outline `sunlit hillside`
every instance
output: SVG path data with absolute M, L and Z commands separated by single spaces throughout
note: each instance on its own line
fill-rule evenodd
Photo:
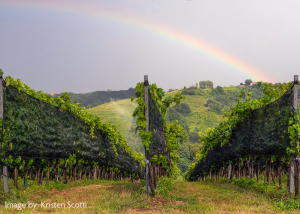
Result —
M 201 145 L 198 140 L 200 132 L 204 131 L 209 128 L 216 127 L 221 122 L 223 113 L 222 110 L 227 110 L 235 105 L 242 90 L 253 93 L 253 97 L 257 98 L 262 95 L 259 88 L 255 87 L 239 87 L 241 86 L 233 87 L 218 87 L 214 88 L 202 89 L 192 87 L 173 91 L 166 93 L 165 96 L 172 96 L 179 92 L 181 92 L 186 98 L 180 103 L 184 104 L 188 104 L 184 106 L 189 109 L 189 113 L 185 115 L 181 114 L 179 111 L 172 107 L 168 111 L 167 119 L 170 121 L 175 119 L 179 121 L 179 124 L 183 126 L 187 132 L 190 139 L 180 148 L 179 153 L 182 160 L 178 165 L 182 172 L 184 172 L 193 159 L 196 152 L 200 149 Z M 140 138 L 135 132 L 135 124 L 134 119 L 132 116 L 134 110 L 136 106 L 136 102 L 131 102 L 130 99 L 125 99 L 100 105 L 87 110 L 103 119 L 103 122 L 117 125 L 119 131 L 127 140 L 133 149 L 138 152 L 143 153 L 144 151 Z

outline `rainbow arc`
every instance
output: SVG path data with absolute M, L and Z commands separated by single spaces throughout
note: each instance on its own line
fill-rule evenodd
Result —
M 77 2 L 70 0 L 20 0 L 0 0 L 0 5 L 3 5 L 13 7 L 23 7 L 59 11 L 65 13 L 72 13 L 85 15 L 109 21 L 115 22 L 119 24 L 134 26 L 138 29 L 145 30 L 162 36 L 167 39 L 175 41 L 185 46 L 196 50 L 222 63 L 240 73 L 245 75 L 253 80 L 257 81 L 276 82 L 272 77 L 266 75 L 261 71 L 238 58 L 198 38 L 188 35 L 167 27 L 134 17 L 121 11 L 113 11 L 109 10 L 104 7 L 90 3 L 84 2 Z

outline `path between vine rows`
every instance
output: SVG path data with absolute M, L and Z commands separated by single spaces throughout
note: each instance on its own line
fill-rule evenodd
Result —
M 186 182 L 182 181 L 176 183 L 174 190 L 170 192 L 168 196 L 158 196 L 154 198 L 146 197 L 142 192 L 141 183 L 135 183 L 113 182 L 106 184 L 94 184 L 86 186 L 79 186 L 60 191 L 53 189 L 49 191 L 33 191 L 30 196 L 30 200 L 37 203 L 44 201 L 47 203 L 67 203 L 69 201 L 74 203 L 87 202 L 87 208 L 69 209 L 49 209 L 39 207 L 35 210 L 23 210 L 22 213 L 114 213 L 225 213 L 238 213 L 242 214 L 247 213 L 300 213 L 300 211 L 283 211 L 279 210 L 275 202 L 266 196 L 251 190 L 242 188 L 232 184 L 216 182 Z M 6 210 L 1 204 L 0 209 L 0 213 L 15 213 L 17 210 Z

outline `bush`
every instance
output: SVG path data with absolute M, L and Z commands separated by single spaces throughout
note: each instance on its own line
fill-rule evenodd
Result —
M 197 143 L 199 140 L 199 134 L 196 132 L 190 132 L 189 134 L 189 138 L 190 142 Z
M 179 125 L 183 127 L 187 132 L 189 132 L 189 128 L 188 124 L 186 120 L 183 116 L 183 115 L 178 112 L 173 108 L 170 108 L 168 111 L 167 116 L 167 120 L 170 122 L 174 122 L 172 121 L 177 120 Z
M 173 107 L 171 108 L 175 108 L 174 109 L 185 117 L 189 115 L 191 112 L 191 110 L 188 104 L 184 103 L 178 105 L 176 105 Z
M 226 94 L 225 93 L 222 87 L 221 86 L 217 86 L 216 88 L 218 92 L 222 95 Z
M 217 95 L 215 98 L 215 100 L 223 104 L 224 105 L 229 105 L 229 101 L 227 97 L 228 96 L 222 95 Z
M 209 107 L 209 111 L 210 111 L 214 112 L 218 114 L 222 114 L 222 107 L 223 107 L 222 103 L 219 102 L 213 99 L 209 98 L 208 98 L 206 103 L 205 106 Z

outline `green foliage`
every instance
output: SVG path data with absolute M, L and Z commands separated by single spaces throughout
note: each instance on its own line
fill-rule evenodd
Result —
M 169 198 L 170 192 L 174 190 L 175 186 L 175 182 L 174 179 L 166 177 L 161 177 L 157 182 L 157 188 L 155 190 L 156 194 L 160 195 L 166 198 Z
M 217 128 L 213 129 L 209 129 L 205 135 L 200 136 L 200 142 L 203 142 L 203 148 L 201 152 L 205 157 L 207 152 L 210 148 L 215 146 L 219 144 L 223 145 L 228 142 L 232 132 L 232 130 L 238 122 L 247 116 L 255 109 L 265 106 L 275 100 L 279 98 L 292 84 L 287 85 L 283 85 L 277 90 L 274 89 L 272 84 L 264 83 L 260 82 L 260 86 L 262 87 L 265 96 L 259 99 L 252 100 L 252 94 L 250 91 L 247 95 L 245 91 L 242 91 L 241 95 L 239 96 L 239 100 L 236 106 L 228 111 L 224 112 L 223 116 L 225 119 Z
M 187 121 L 184 117 L 183 115 L 176 111 L 172 108 L 171 107 L 168 111 L 167 118 L 168 121 L 172 122 L 176 120 L 177 120 L 179 125 L 184 128 L 186 132 L 189 132 L 190 131 Z
M 184 141 L 188 137 L 185 130 L 179 125 L 177 120 L 174 120 L 170 125 L 166 121 L 167 110 L 173 103 L 177 105 L 180 104 L 180 101 L 185 98 L 179 92 L 173 96 L 168 96 L 163 99 L 164 95 L 163 89 L 156 86 L 156 84 L 151 84 L 153 85 L 149 85 L 149 89 L 151 96 L 163 119 L 164 123 L 164 133 L 168 149 L 169 149 L 171 158 L 172 165 L 177 165 L 175 163 L 179 161 L 179 157 L 177 153 L 180 146 Z M 145 129 L 146 127 L 146 118 L 144 114 L 144 110 L 147 106 L 144 100 L 144 82 L 138 82 L 135 88 L 136 92 L 136 98 L 132 97 L 131 101 L 135 100 L 138 105 L 133 114 L 133 117 L 137 117 L 136 124 L 137 124 L 136 131 L 139 131 L 139 135 L 142 139 L 143 144 L 148 151 L 152 134 L 151 132 L 146 133 Z M 168 170 L 170 170 L 167 164 L 165 157 L 155 157 L 151 160 L 154 162 L 156 161 L 162 164 Z
M 250 115 L 253 110 L 263 107 L 274 101 L 284 94 L 286 91 L 292 87 L 292 81 L 288 84 L 281 84 L 275 90 L 272 84 L 268 83 L 259 82 L 258 84 L 262 89 L 264 96 L 258 99 L 252 99 L 252 94 L 250 91 L 248 94 L 243 90 L 236 106 L 228 111 L 225 111 L 223 116 L 224 120 L 215 128 L 209 129 L 204 132 L 200 133 L 200 142 L 203 146 L 196 156 L 197 162 L 206 157 L 207 153 L 213 148 L 217 146 L 224 146 L 229 140 L 231 136 L 232 131 L 241 120 Z M 297 115 L 296 113 L 293 118 L 290 118 L 290 125 L 289 131 L 291 142 L 291 148 L 288 148 L 288 153 L 294 153 L 295 143 L 296 145 L 296 140 L 299 135 L 299 127 L 296 123 Z M 185 175 L 187 179 L 191 174 L 194 168 L 195 164 L 192 164 L 188 171 Z
M 208 80 L 206 81 L 201 81 L 199 82 L 199 86 L 201 89 L 212 88 L 213 88 L 213 82 Z
M 185 117 L 186 117 L 191 114 L 191 110 L 188 104 L 186 103 L 181 103 L 179 104 L 174 106 L 169 109 L 173 109 L 175 110 L 181 114 Z
M 250 79 L 246 79 L 245 82 L 245 83 L 248 87 L 252 82 L 252 80 Z
M 139 162 L 142 167 L 144 164 L 144 157 L 140 154 L 133 151 L 126 141 L 120 134 L 117 130 L 115 126 L 108 124 L 104 124 L 99 117 L 97 117 L 86 111 L 86 108 L 82 107 L 80 103 L 72 102 L 70 97 L 68 93 L 61 93 L 63 95 L 52 98 L 47 94 L 40 91 L 37 92 L 26 85 L 19 79 L 16 80 L 9 76 L 5 77 L 5 87 L 11 86 L 41 101 L 57 107 L 61 109 L 61 110 L 65 110 L 73 114 L 77 117 L 84 122 L 89 125 L 90 129 L 90 134 L 93 138 L 95 129 L 101 130 L 101 133 L 109 139 L 112 147 L 117 155 L 117 147 L 119 147 L 131 156 L 131 157 Z M 68 165 L 75 164 L 77 160 L 75 155 L 71 155 L 68 159 L 61 160 L 61 164 Z M 17 164 L 18 158 L 13 160 L 12 163 L 10 159 L 6 159 L 3 161 L 12 164 Z M 6 127 L 6 133 L 9 134 L 9 128 L 11 127 Z M 26 164 L 33 164 L 30 161 Z M 11 109 L 8 109 L 7 112 L 11 111 Z
M 191 163 L 191 157 L 189 144 L 184 144 L 179 148 L 178 153 L 180 157 L 180 160 L 178 164 L 177 162 L 177 165 L 181 172 L 182 173 L 186 171 L 187 171 L 188 167 Z
M 222 95 L 226 94 L 225 93 L 222 87 L 221 86 L 217 86 L 216 88 L 218 92 Z
M 195 143 L 199 141 L 199 134 L 196 132 L 190 132 L 189 134 L 189 138 L 190 142 Z
M 214 112 L 218 114 L 222 114 L 222 109 L 223 105 L 219 102 L 213 99 L 209 98 L 208 97 L 206 104 L 207 107 L 209 107 L 209 110 Z
M 278 189 L 277 185 L 270 183 L 258 183 L 255 181 L 249 178 L 243 178 L 239 179 L 234 179 L 231 181 L 227 179 L 223 180 L 226 182 L 230 182 L 236 185 L 244 188 L 253 189 L 256 191 L 267 195 L 275 201 L 277 202 L 277 206 L 283 210 L 289 210 L 300 209 L 300 205 L 299 198 L 294 196 L 290 197 L 290 196 L 286 188 L 285 188 L 278 190 Z

